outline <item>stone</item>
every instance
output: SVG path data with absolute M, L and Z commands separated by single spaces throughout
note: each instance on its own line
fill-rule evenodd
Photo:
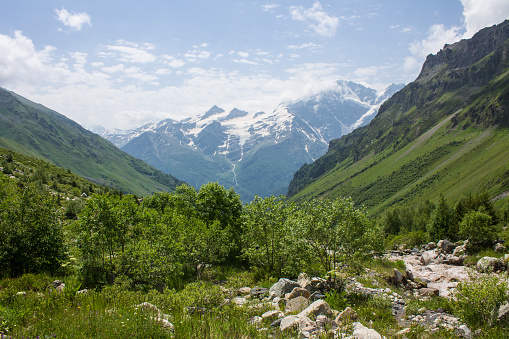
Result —
M 379 333 L 372 329 L 370 329 L 366 327 L 359 322 L 357 322 L 353 324 L 354 330 L 352 336 L 353 338 L 362 339 L 383 339 L 383 338 Z
M 454 250 L 452 254 L 454 255 L 452 256 L 462 256 L 466 255 L 466 246 L 464 245 L 460 245 L 462 246 L 457 246 Z
M 438 254 L 436 250 L 430 250 L 422 253 L 420 261 L 422 265 L 428 265 L 434 261 L 438 256 Z
M 495 252 L 499 253 L 503 253 L 507 252 L 507 247 L 500 243 L 497 243 L 494 247 Z
M 458 335 L 464 338 L 470 339 L 471 337 L 472 339 L 472 332 L 468 327 L 468 326 L 464 324 L 460 326 L 459 326 L 456 331 Z
M 136 307 L 144 311 L 151 311 L 157 313 L 161 313 L 157 306 L 156 306 L 152 304 L 147 302 L 144 302 L 135 306 Z
M 402 330 L 400 330 L 400 331 L 396 333 L 395 337 L 399 338 L 402 337 L 407 334 L 411 332 L 411 328 L 406 328 Z
M 452 265 L 458 266 L 462 266 L 464 262 L 465 258 L 464 256 L 459 257 L 457 256 L 452 256 L 448 258 L 449 263 Z
M 262 319 L 268 321 L 268 322 L 272 322 L 279 318 L 279 316 L 281 313 L 280 311 L 276 310 L 271 310 L 273 311 L 268 311 L 262 314 Z
M 319 315 L 324 315 L 328 317 L 332 317 L 332 311 L 328 303 L 323 300 L 317 300 L 314 302 L 305 309 L 299 315 L 307 317 L 314 315 L 315 317 Z
M 403 281 L 403 276 L 401 272 L 398 269 L 394 268 L 392 279 L 393 282 L 397 285 L 402 283 Z
M 250 322 L 252 325 L 256 325 L 261 324 L 263 320 L 262 317 L 258 316 L 253 316 L 250 320 Z
M 499 270 L 505 270 L 505 264 L 500 259 L 492 257 L 483 257 L 477 262 L 476 267 L 477 271 L 481 273 L 488 273 L 495 272 Z
M 321 299 L 324 299 L 326 296 L 321 293 L 317 291 L 318 292 L 314 292 L 309 298 L 309 300 L 313 302 L 314 301 Z
M 453 244 L 448 240 L 442 240 L 441 243 L 440 248 L 444 250 L 446 252 L 452 252 L 455 248 L 454 244 Z
M 233 303 L 240 306 L 243 305 L 244 305 L 249 301 L 245 298 L 241 297 L 236 297 L 234 298 L 233 299 Z
M 295 287 L 300 287 L 300 286 L 297 282 L 284 278 L 282 278 L 270 288 L 269 292 L 274 294 L 277 297 L 283 297 L 286 293 L 290 293 Z
M 308 318 L 304 316 L 296 315 L 291 315 L 285 317 L 281 319 L 280 324 L 280 330 L 283 331 L 291 329 L 299 330 L 311 325 L 312 325 L 312 321 Z
M 300 273 L 298 277 L 297 282 L 302 288 L 306 289 L 311 292 L 313 290 L 313 286 L 311 281 L 309 277 L 306 273 Z
M 308 299 L 304 297 L 300 296 L 295 298 L 294 298 L 287 301 L 285 308 L 285 313 L 289 313 L 300 312 L 307 308 L 308 307 L 310 303 Z
M 295 297 L 301 296 L 305 297 L 307 299 L 309 298 L 311 294 L 307 289 L 300 287 L 296 287 L 286 296 L 285 294 L 285 299 L 289 300 L 292 299 L 297 298 Z
M 338 325 L 342 325 L 358 319 L 358 315 L 351 307 L 347 307 L 336 317 L 335 321 Z
M 239 293 L 242 294 L 250 294 L 251 290 L 251 288 L 249 287 L 243 287 L 239 289 Z
M 506 323 L 509 322 L 509 303 L 506 303 L 501 305 L 498 311 L 498 315 L 497 320 L 500 322 Z
M 438 245 L 434 242 L 429 242 L 426 247 L 427 250 L 432 250 L 436 248 L 437 246 Z
M 419 294 L 423 296 L 439 296 L 439 289 L 430 287 L 425 287 L 427 288 L 423 288 L 419 289 Z
M 257 287 L 253 287 L 250 291 L 250 295 L 254 297 L 260 297 L 269 293 L 269 291 L 267 288 Z
M 411 270 L 407 269 L 406 268 L 405 275 L 406 279 L 412 281 L 414 280 L 414 276 Z

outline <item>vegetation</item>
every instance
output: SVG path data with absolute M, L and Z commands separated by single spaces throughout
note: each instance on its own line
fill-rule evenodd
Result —
M 499 224 L 507 213 L 507 204 L 493 204 L 484 192 L 464 196 L 452 208 L 444 197 L 435 202 L 424 201 L 418 208 L 393 208 L 376 218 L 370 218 L 365 209 L 356 207 L 351 198 L 319 199 L 297 204 L 280 197 L 258 198 L 244 206 L 236 193 L 215 183 L 205 184 L 198 190 L 186 185 L 179 186 L 173 193 L 158 193 L 143 199 L 88 182 L 70 172 L 36 159 L 5 151 L 1 159 L 12 166 L 12 173 L 0 176 L 0 276 L 0 332 L 13 337 L 168 337 L 172 332 L 183 338 L 266 337 L 249 320 L 260 312 L 223 303 L 224 295 L 218 283 L 226 288 L 259 285 L 270 287 L 280 277 L 294 278 L 303 271 L 339 279 L 325 298 L 334 308 L 354 307 L 363 323 L 373 322 L 372 328 L 386 335 L 392 336 L 399 329 L 387 300 L 346 293 L 339 277 L 354 276 L 368 286 L 394 289 L 387 282 L 394 268 L 404 271 L 404 265 L 373 258 L 385 246 L 393 246 L 404 243 L 408 246 L 417 246 L 442 235 L 457 239 L 468 238 L 480 248 L 493 244 L 487 240 L 505 235 Z M 443 306 L 473 326 L 481 326 L 495 337 L 503 331 L 487 325 L 493 312 L 505 298 L 500 282 L 487 279 L 482 285 L 462 283 L 458 289 L 457 302 Z M 145 301 L 157 305 L 174 326 L 173 332 L 164 328 L 154 312 L 137 307 Z M 55 291 L 52 282 L 57 276 L 65 282 L 65 294 Z M 277 338 L 295 337 L 293 333 L 282 333 L 272 329 L 270 333 Z M 189 306 L 207 309 L 203 314 L 189 314 Z M 417 338 L 423 333 L 416 329 L 412 335 Z M 88 288 L 88 293 L 76 294 L 82 288 Z M 486 238 L 474 238 L 480 234 L 486 234 Z

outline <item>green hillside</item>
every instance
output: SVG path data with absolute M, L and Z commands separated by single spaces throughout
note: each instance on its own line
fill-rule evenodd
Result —
M 69 169 L 73 172 L 95 183 L 102 185 L 108 185 L 133 194 L 146 195 L 156 192 L 173 190 L 181 182 L 175 178 L 162 172 L 116 148 L 114 145 L 95 134 L 84 129 L 80 125 L 60 114 L 8 91 L 0 88 L 0 146 L 25 154 L 49 161 L 57 166 Z
M 330 143 L 328 153 L 310 165 L 304 165 L 295 175 L 289 187 L 288 195 L 295 201 L 321 197 L 351 196 L 356 203 L 366 205 L 371 212 L 378 213 L 390 206 L 403 205 L 411 206 L 425 199 L 435 200 L 441 193 L 453 202 L 469 192 L 485 190 L 493 197 L 509 189 L 509 20 L 499 25 L 482 30 L 471 39 L 447 46 L 437 54 L 428 57 L 418 78 L 386 102 L 370 124 Z

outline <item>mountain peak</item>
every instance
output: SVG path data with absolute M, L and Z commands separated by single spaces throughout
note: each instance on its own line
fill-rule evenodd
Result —
M 219 114 L 225 112 L 225 110 L 221 108 L 216 105 L 215 105 L 207 111 L 202 117 L 202 121 L 204 119 L 206 119 L 214 115 Z

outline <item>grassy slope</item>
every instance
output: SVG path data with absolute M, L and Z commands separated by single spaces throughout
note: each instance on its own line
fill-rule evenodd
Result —
M 376 149 L 359 159 L 354 159 L 352 153 L 335 163 L 335 167 L 313 181 L 290 199 L 298 201 L 323 196 L 333 197 L 340 196 L 351 196 L 357 203 L 365 205 L 373 213 L 379 213 L 389 206 L 406 204 L 411 206 L 425 199 L 436 200 L 440 193 L 444 193 L 445 197 L 453 201 L 466 194 L 480 190 L 487 190 L 492 197 L 509 189 L 509 130 L 507 122 L 509 97 L 509 71 L 505 71 L 477 91 L 461 89 L 446 92 L 428 103 L 417 108 L 413 106 L 406 110 L 395 105 L 388 110 L 391 115 L 397 115 L 397 122 L 406 128 L 405 132 L 401 132 L 402 128 L 390 128 L 381 120 L 389 117 L 379 117 L 379 136 L 375 143 L 383 143 L 390 135 L 392 142 L 383 148 Z M 409 142 L 408 134 L 415 133 L 417 125 L 423 124 L 423 120 L 432 120 L 433 116 L 443 118 L 435 121 L 418 137 Z M 476 64 L 483 67 L 484 59 Z M 328 157 L 338 156 L 333 151 Z M 366 132 L 375 133 L 372 128 Z M 418 111 L 427 112 L 420 115 Z M 405 119 L 406 115 L 412 119 Z
M 50 161 L 60 167 L 67 168 L 89 180 L 104 185 L 110 185 L 127 192 L 142 195 L 147 195 L 155 192 L 173 189 L 180 181 L 155 169 L 147 164 L 119 150 L 115 146 L 98 136 L 84 129 L 78 124 L 51 110 L 0 89 L 0 127 L 1 145 L 23 153 Z

